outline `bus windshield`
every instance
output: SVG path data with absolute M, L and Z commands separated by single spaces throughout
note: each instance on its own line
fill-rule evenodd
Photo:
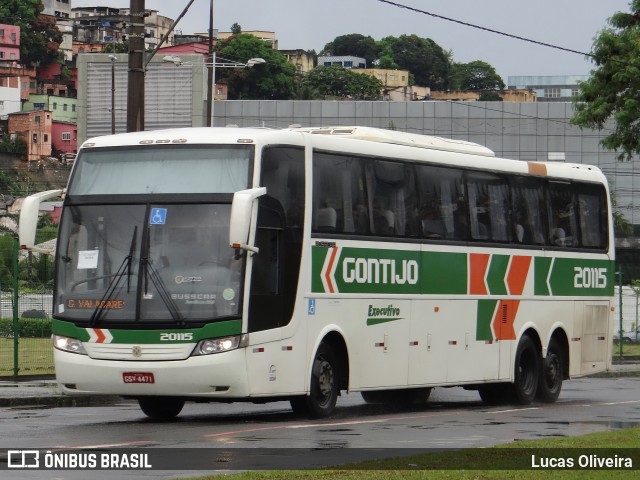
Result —
M 153 145 L 130 147 L 83 149 L 78 159 L 66 195 L 105 195 L 187 193 L 230 193 L 247 188 L 250 161 L 253 150 L 251 146 L 230 146 Z
M 131 323 L 144 324 L 206 322 L 240 316 L 240 292 L 243 259 L 238 260 L 228 243 L 232 192 L 248 187 L 252 149 L 244 147 L 226 146 L 204 148 L 180 145 L 157 148 L 141 147 L 83 151 L 68 189 L 69 201 L 63 212 L 58 242 L 55 317 L 95 325 Z M 192 194 L 184 201 L 174 194 Z M 202 201 L 194 201 L 194 194 L 203 194 Z

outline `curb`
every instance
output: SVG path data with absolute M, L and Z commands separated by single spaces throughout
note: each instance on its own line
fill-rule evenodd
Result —
M 613 370 L 615 371 L 610 371 L 598 373 L 592 375 L 588 375 L 588 376 L 584 378 L 610 378 L 631 377 L 636 377 L 640 376 L 640 370 L 621 370 L 617 371 Z

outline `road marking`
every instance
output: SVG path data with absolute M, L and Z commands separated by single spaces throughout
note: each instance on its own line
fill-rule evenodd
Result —
M 216 433 L 208 434 L 203 437 L 210 438 L 230 436 L 241 434 L 252 433 L 262 431 L 276 430 L 297 429 L 324 427 L 330 427 L 350 425 L 356 425 L 391 422 L 396 421 L 422 419 L 437 417 L 458 415 L 462 410 L 448 412 L 394 417 L 389 417 L 367 420 L 350 420 L 334 422 L 320 423 L 313 423 L 290 425 L 283 425 L 266 427 L 252 428 Z
M 538 410 L 541 408 L 539 407 L 531 407 L 527 408 L 520 408 L 504 410 L 489 411 L 485 411 L 485 413 L 508 413 L 526 411 L 534 410 Z
M 123 447 L 139 445 L 159 445 L 161 442 L 149 441 L 132 441 L 130 442 L 113 443 L 107 444 L 85 445 L 70 446 L 64 445 L 52 447 L 58 449 L 89 449 L 112 448 Z
M 613 405 L 620 405 L 627 404 L 640 403 L 640 400 L 630 400 L 632 401 L 613 402 L 601 403 L 600 405 L 612 406 Z

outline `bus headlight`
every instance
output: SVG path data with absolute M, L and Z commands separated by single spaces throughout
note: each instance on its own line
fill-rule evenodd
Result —
M 67 352 L 88 355 L 81 341 L 77 339 L 69 337 L 57 335 L 53 334 L 52 337 L 54 347 L 59 350 Z
M 230 351 L 241 347 L 245 347 L 248 343 L 248 335 L 238 335 L 212 339 L 201 340 L 196 346 L 191 356 L 208 355 Z

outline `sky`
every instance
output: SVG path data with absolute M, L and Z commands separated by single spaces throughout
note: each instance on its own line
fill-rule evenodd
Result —
M 245 30 L 263 30 L 275 32 L 281 49 L 320 50 L 337 36 L 353 33 L 368 35 L 377 40 L 390 36 L 413 34 L 433 40 L 445 50 L 453 52 L 453 60 L 462 64 L 479 59 L 493 66 L 506 83 L 509 76 L 549 75 L 588 75 L 594 66 L 590 60 L 577 53 L 571 53 L 510 38 L 404 9 L 377 0 L 196 0 L 175 28 L 185 34 L 208 31 L 210 2 L 214 1 L 214 29 L 229 31 L 232 24 L 237 23 Z M 608 18 L 617 11 L 629 12 L 629 0 L 538 0 L 525 2 L 517 0 L 394 0 L 394 2 L 442 16 L 483 27 L 580 52 L 590 52 L 595 36 L 607 25 Z M 157 10 L 162 15 L 176 19 L 189 2 L 185 0 L 146 0 L 145 8 Z M 130 7 L 129 0 L 71 0 L 71 7 L 92 6 Z

